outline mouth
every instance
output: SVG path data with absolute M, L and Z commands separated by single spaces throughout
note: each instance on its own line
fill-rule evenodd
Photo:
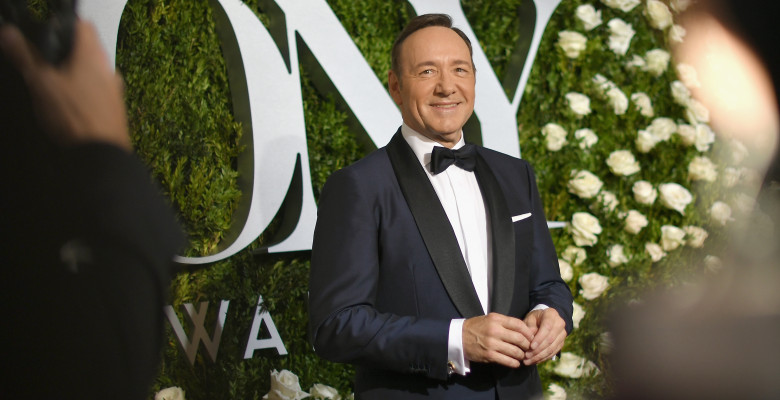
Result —
M 457 108 L 460 104 L 459 102 L 454 102 L 452 103 L 435 103 L 431 104 L 432 107 L 438 109 L 445 110 Z

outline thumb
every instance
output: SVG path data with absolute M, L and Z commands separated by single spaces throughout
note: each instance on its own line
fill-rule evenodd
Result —
M 531 329 L 534 334 L 537 332 L 539 323 L 538 318 L 539 320 L 539 312 L 533 311 L 526 315 L 526 317 L 524 320 L 525 324 Z

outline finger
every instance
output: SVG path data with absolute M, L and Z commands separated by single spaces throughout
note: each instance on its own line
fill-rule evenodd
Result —
M 511 368 L 517 368 L 522 365 L 521 361 L 523 357 L 517 358 L 501 353 L 496 353 L 488 359 L 488 362 L 497 364 L 505 366 Z
M 542 312 L 537 311 L 533 311 L 525 316 L 524 322 L 534 336 L 538 333 L 539 314 Z
M 531 344 L 531 351 L 541 348 L 547 347 L 552 340 L 550 337 L 553 328 L 552 323 L 549 319 L 543 319 L 539 328 L 535 335 Z
M 33 50 L 31 46 L 19 29 L 13 26 L 7 25 L 0 29 L 0 46 L 2 50 L 11 61 L 14 66 L 22 73 L 26 73 L 35 66 L 35 58 L 33 54 Z
M 507 317 L 503 322 L 503 326 L 507 329 L 511 331 L 516 332 L 522 335 L 528 343 L 523 346 L 527 348 L 527 347 L 533 339 L 535 333 L 530 326 L 523 321 L 517 318 Z
M 490 323 L 495 324 L 495 329 L 490 331 L 490 335 L 495 338 L 514 347 L 518 347 L 524 351 L 530 349 L 531 340 L 533 339 L 532 333 L 523 321 L 519 319 L 495 313 L 492 313 L 487 316 L 487 319 Z M 504 353 L 513 356 L 511 353 Z
M 539 348 L 532 353 L 526 353 L 526 359 L 522 362 L 526 365 L 531 365 L 540 363 L 549 360 L 561 350 L 563 346 L 566 337 L 565 332 L 561 332 L 549 346 Z
M 531 349 L 533 350 L 540 347 L 545 347 L 554 340 L 561 330 L 565 330 L 565 323 L 555 309 L 547 309 L 542 314 L 540 320 L 540 326 L 534 337 L 533 343 L 531 345 Z

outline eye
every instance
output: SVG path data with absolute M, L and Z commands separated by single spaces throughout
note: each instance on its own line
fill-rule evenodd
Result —
M 421 75 L 432 75 L 435 71 L 432 69 L 426 69 L 422 71 L 421 70 Z

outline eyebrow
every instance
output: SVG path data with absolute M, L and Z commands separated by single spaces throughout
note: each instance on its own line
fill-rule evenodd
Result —
M 435 62 L 431 61 L 423 61 L 413 66 L 414 69 L 417 69 L 421 67 L 430 66 L 434 66 L 438 65 Z M 454 65 L 459 65 L 457 66 L 464 65 L 470 66 L 473 64 L 469 61 L 465 60 L 460 59 L 462 60 L 456 60 L 451 63 Z

